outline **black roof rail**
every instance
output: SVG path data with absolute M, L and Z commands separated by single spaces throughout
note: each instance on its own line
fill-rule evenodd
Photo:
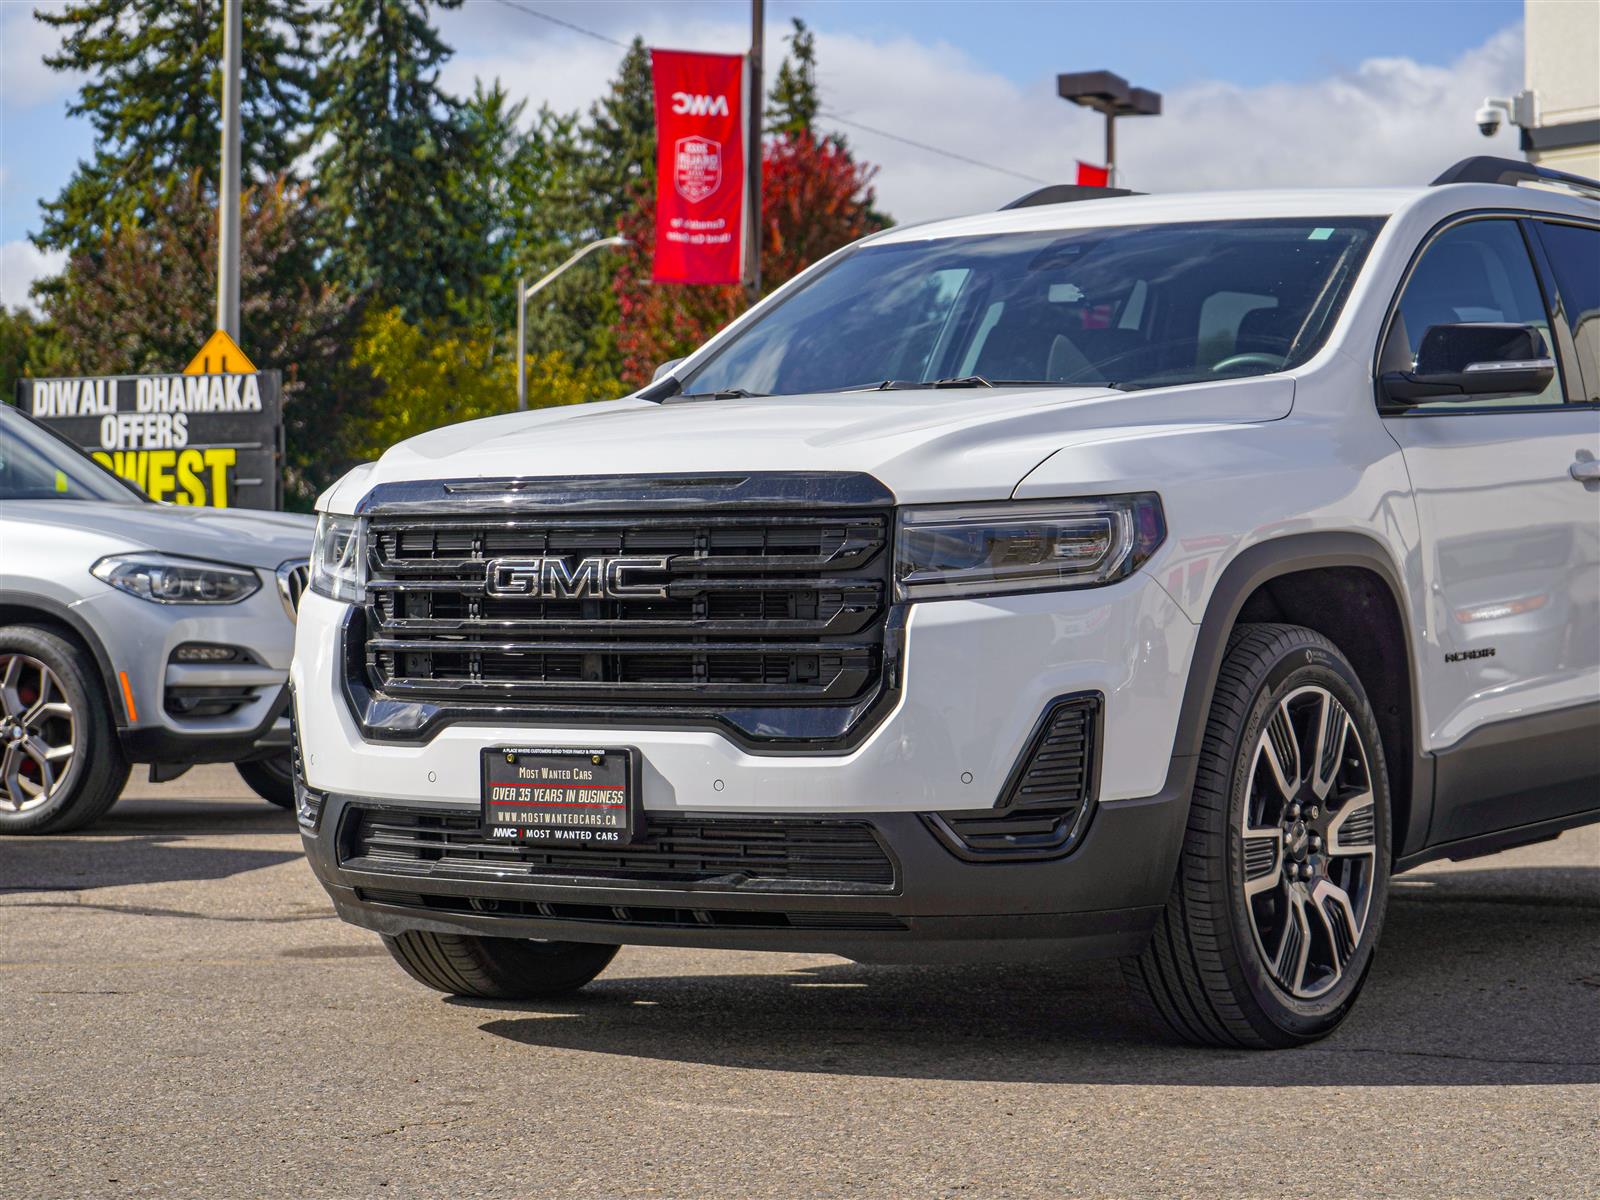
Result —
M 1042 187 L 1024 195 L 1001 207 L 1000 211 L 1035 206 L 1098 199 L 1141 195 L 1146 194 L 1122 188 L 1069 184 L 1055 184 Z
M 1438 186 L 1461 183 L 1488 183 L 1514 186 L 1522 182 L 1543 182 L 1567 187 L 1595 198 L 1600 198 L 1600 181 L 1517 160 L 1490 156 L 1474 156 L 1458 162 L 1434 179 L 1430 186 Z

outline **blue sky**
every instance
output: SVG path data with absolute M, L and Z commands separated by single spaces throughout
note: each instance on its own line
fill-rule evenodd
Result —
M 1522 5 L 1511 0 L 1195 2 L 1004 3 L 854 1 L 770 4 L 767 58 L 774 70 L 790 16 L 800 15 L 817 30 L 824 103 L 843 117 L 1041 178 L 1070 178 L 1074 158 L 1099 158 L 1099 121 L 1054 97 L 1056 72 L 1106 67 L 1167 95 L 1163 117 L 1122 125 L 1123 165 L 1131 186 L 1163 190 L 1233 186 L 1420 182 L 1463 152 L 1515 153 L 1511 134 L 1486 142 L 1476 134 L 1470 115 L 1482 96 L 1520 87 Z M 0 13 L 0 301 L 20 304 L 32 279 L 52 267 L 23 241 L 38 225 L 38 200 L 58 193 L 79 159 L 92 154 L 92 129 L 65 114 L 76 83 L 42 67 L 55 33 L 31 19 L 31 3 L 8 0 Z M 444 77 L 452 90 L 469 91 L 474 77 L 499 77 L 514 94 L 567 109 L 585 105 L 602 91 L 620 52 L 614 47 L 488 0 L 470 0 L 460 9 L 439 14 L 438 22 L 456 54 Z M 901 219 L 919 219 L 998 204 L 1030 186 L 1013 176 L 959 164 L 849 126 L 841 126 L 860 155 L 881 166 L 877 181 L 882 206 Z M 739 51 L 747 41 L 748 7 L 740 0 L 617 0 L 613 3 L 518 0 L 530 7 L 623 41 L 639 32 L 652 45 Z

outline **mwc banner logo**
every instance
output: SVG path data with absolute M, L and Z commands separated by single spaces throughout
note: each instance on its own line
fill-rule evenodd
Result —
M 730 109 L 726 96 L 694 95 L 680 91 L 672 93 L 671 106 L 673 113 L 681 115 L 710 115 L 731 116 Z
M 657 131 L 657 176 L 656 219 L 652 279 L 657 283 L 732 284 L 740 282 L 743 271 L 746 148 L 744 144 L 744 62 L 742 56 L 655 50 L 651 52 Z

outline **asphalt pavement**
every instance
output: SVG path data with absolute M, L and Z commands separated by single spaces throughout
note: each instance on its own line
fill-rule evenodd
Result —
M 99 827 L 78 836 L 0 840 L 0 1194 L 9 1197 L 724 1197 L 1397 1196 L 1592 1197 L 1600 1195 L 1600 827 L 1484 860 L 1428 868 L 1397 880 L 1383 944 L 1357 1012 L 1335 1036 L 1312 1048 L 1272 1054 L 1194 1050 L 1158 1041 L 1130 1016 L 1114 965 L 985 969 L 864 967 L 826 956 L 628 948 L 582 995 L 555 1003 L 474 1003 L 438 996 L 404 977 L 372 934 L 341 924 L 303 863 L 290 815 L 252 798 L 229 768 L 202 768 L 166 786 L 135 785 Z

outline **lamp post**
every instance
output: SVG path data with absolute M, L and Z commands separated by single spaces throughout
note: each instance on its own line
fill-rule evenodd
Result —
M 1058 74 L 1058 94 L 1061 98 L 1102 113 L 1105 117 L 1105 161 L 1110 185 L 1116 186 L 1115 152 L 1115 121 L 1118 116 L 1160 115 L 1162 103 L 1161 94 L 1147 89 L 1130 86 L 1126 80 L 1110 71 L 1099 71 Z
M 629 244 L 629 240 L 621 235 L 596 240 L 582 247 L 560 265 L 527 287 L 523 286 L 522 277 L 518 278 L 517 325 L 517 406 L 519 411 L 527 409 L 526 384 L 526 301 L 540 291 L 592 252 L 607 247 L 621 247 Z
M 219 179 L 218 283 L 215 326 L 237 342 L 240 335 L 239 317 L 240 297 L 240 175 L 241 145 L 240 122 L 240 68 L 242 49 L 242 0 L 224 0 L 221 161 Z

